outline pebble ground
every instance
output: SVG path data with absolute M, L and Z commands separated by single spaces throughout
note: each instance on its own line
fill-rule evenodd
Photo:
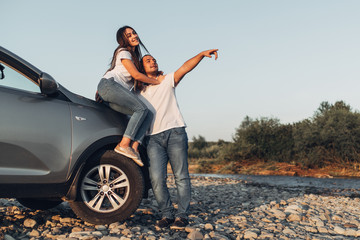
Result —
M 55 208 L 45 211 L 33 211 L 22 206 L 14 199 L 0 199 L 0 239 L 11 240 L 17 239 L 28 240 L 49 240 L 53 239 L 60 240 L 117 240 L 142 239 L 146 240 L 185 239 L 233 240 L 246 239 L 356 239 L 360 236 L 360 197 L 356 189 L 320 189 L 305 187 L 285 187 L 254 183 L 228 178 L 192 177 L 192 200 L 189 218 L 190 222 L 189 226 L 182 230 L 166 229 L 156 229 L 155 224 L 160 217 L 155 200 L 150 190 L 149 198 L 143 200 L 138 210 L 126 222 L 118 222 L 108 225 L 94 225 L 83 221 L 75 216 L 66 202 Z M 169 175 L 169 185 L 171 194 L 176 208 L 176 191 L 174 187 L 174 179 Z

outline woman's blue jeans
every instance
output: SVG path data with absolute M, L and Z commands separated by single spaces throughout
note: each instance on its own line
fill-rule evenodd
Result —
M 162 212 L 162 217 L 166 217 L 172 219 L 175 217 L 180 217 L 187 218 L 187 216 L 190 204 L 191 192 L 191 186 L 188 168 L 188 137 L 185 128 L 174 128 L 148 137 L 147 151 L 149 159 L 149 172 L 154 195 L 158 203 L 160 211 Z M 166 182 L 167 178 L 167 165 L 169 161 L 174 174 L 177 191 L 178 209 L 175 215 L 175 213 L 167 186 Z
M 124 133 L 124 136 L 141 143 L 152 121 L 153 114 L 149 111 L 145 104 L 134 94 L 124 87 L 118 83 L 112 78 L 108 79 L 102 78 L 98 85 L 98 93 L 103 100 L 109 104 L 110 108 L 116 111 L 127 115 L 131 115 L 128 124 Z

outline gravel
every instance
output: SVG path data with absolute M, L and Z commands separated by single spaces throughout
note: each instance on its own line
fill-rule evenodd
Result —
M 28 240 L 38 239 L 77 240 L 115 240 L 142 239 L 146 240 L 185 239 L 214 239 L 218 240 L 237 239 L 355 239 L 360 236 L 360 197 L 356 189 L 319 188 L 298 186 L 292 187 L 270 185 L 263 183 L 250 182 L 241 179 L 192 176 L 192 199 L 189 220 L 190 224 L 184 230 L 158 229 L 154 225 L 160 217 L 155 200 L 150 190 L 149 199 L 144 199 L 136 212 L 126 222 L 117 222 L 107 225 L 94 225 L 83 221 L 75 216 L 67 203 L 63 203 L 57 207 L 46 211 L 33 211 L 22 206 L 14 199 L 0 199 L 0 239 L 11 240 L 17 239 Z M 176 191 L 173 178 L 170 174 L 169 179 L 170 191 L 176 206 Z

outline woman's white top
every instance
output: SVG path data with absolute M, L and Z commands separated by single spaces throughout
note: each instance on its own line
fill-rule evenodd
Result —
M 116 56 L 115 68 L 105 73 L 106 74 L 102 77 L 107 79 L 114 78 L 114 80 L 120 84 L 124 87 L 129 90 L 133 87 L 133 81 L 132 77 L 125 67 L 124 66 L 121 61 L 123 59 L 129 59 L 133 61 L 132 58 L 131 53 L 124 48 L 121 48 L 117 51 Z

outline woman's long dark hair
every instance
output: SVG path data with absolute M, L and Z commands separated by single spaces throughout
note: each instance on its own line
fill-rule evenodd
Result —
M 124 33 L 127 28 L 129 28 L 136 32 L 132 27 L 128 26 L 123 26 L 117 31 L 116 38 L 119 45 L 115 50 L 113 56 L 110 66 L 110 67 L 107 71 L 114 69 L 116 61 L 116 57 L 118 52 L 120 48 L 124 48 L 128 50 L 131 54 L 135 65 L 138 70 L 138 71 L 143 72 L 142 67 L 142 65 L 140 64 L 142 56 L 140 48 L 141 45 L 148 53 L 148 51 L 144 45 L 139 38 L 139 45 L 135 47 L 134 52 L 127 38 Z

